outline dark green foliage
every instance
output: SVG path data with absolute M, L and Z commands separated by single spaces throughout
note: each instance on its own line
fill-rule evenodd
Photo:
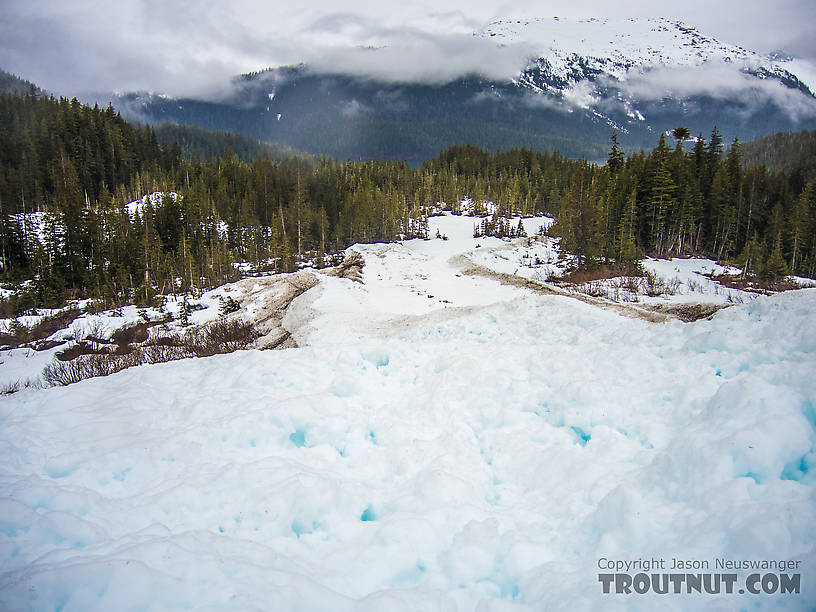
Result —
M 170 147 L 177 143 L 182 156 L 186 158 L 196 157 L 202 161 L 213 161 L 222 156 L 227 157 L 233 153 L 237 159 L 246 162 L 251 162 L 264 155 L 273 161 L 281 161 L 292 156 L 308 157 L 307 155 L 288 146 L 274 142 L 263 142 L 247 136 L 221 131 L 207 131 L 195 126 L 162 123 L 152 127 L 157 139 L 162 145 Z
M 45 93 L 32 83 L 15 75 L 0 70 L 0 94 L 8 94 L 31 95 L 39 96 Z
M 816 180 L 804 180 L 813 166 L 800 166 L 789 172 L 769 172 L 766 168 L 743 164 L 743 146 L 736 140 L 726 152 L 716 126 L 707 144 L 701 137 L 690 152 L 684 152 L 679 140 L 687 137 L 687 130 L 680 128 L 673 130 L 679 142 L 674 151 L 670 150 L 662 134 L 652 153 L 629 156 L 624 163 L 619 161 L 614 138 L 609 163 L 604 167 L 589 166 L 564 189 L 553 232 L 562 238 L 562 246 L 577 256 L 578 266 L 588 267 L 603 261 L 636 261 L 643 253 L 656 256 L 701 255 L 731 261 L 744 268 L 746 274 L 755 274 L 772 283 L 790 273 L 812 277 L 816 271 Z M 589 184 L 588 192 L 580 187 Z
M 219 309 L 219 315 L 224 316 L 236 312 L 240 309 L 240 305 L 235 299 L 230 296 L 223 297 L 223 295 L 220 300 Z
M 763 137 L 747 143 L 742 146 L 743 157 L 746 164 L 764 166 L 774 172 L 785 171 L 791 174 L 800 174 L 803 180 L 807 181 L 816 179 L 816 130 L 796 132 L 782 132 Z
M 350 244 L 428 237 L 428 217 L 441 203 L 459 215 L 463 198 L 471 198 L 474 212 L 486 217 L 486 200 L 497 204 L 494 219 L 485 219 L 485 232 L 515 237 L 519 228 L 503 220 L 519 215 L 550 214 L 558 220 L 553 230 L 581 267 L 590 268 L 606 261 L 635 262 L 644 254 L 668 256 L 699 254 L 734 260 L 745 254 L 751 268 L 771 278 L 788 272 L 811 276 L 816 272 L 816 185 L 803 170 L 785 174 L 742 164 L 742 147 L 736 143 L 725 153 L 716 127 L 708 144 L 700 139 L 690 151 L 670 147 L 662 135 L 654 151 L 624 157 L 614 139 L 609 164 L 601 166 L 524 148 L 492 153 L 471 145 L 455 145 L 416 169 L 397 161 L 343 162 L 294 157 L 275 161 L 265 154 L 248 163 L 229 151 L 209 162 L 185 158 L 179 144 L 161 145 L 151 127 L 138 129 L 124 122 L 112 109 L 89 108 L 75 101 L 29 96 L 0 96 L 0 241 L 3 281 L 31 280 L 6 309 L 57 306 L 72 297 L 95 297 L 106 307 L 132 301 L 148 307 L 157 295 L 194 292 L 241 277 L 233 262 L 241 260 L 252 273 L 295 270 L 301 261 L 326 261 Z M 124 204 L 154 191 L 165 194 L 143 203 L 137 213 L 124 211 Z
M 816 119 L 805 116 L 793 119 L 789 110 L 770 100 L 698 95 L 680 99 L 669 97 L 634 102 L 642 117 L 634 118 L 631 107 L 614 102 L 623 94 L 609 79 L 602 88 L 606 103 L 590 109 L 569 107 L 559 94 L 536 93 L 515 83 L 468 77 L 437 85 L 387 82 L 341 75 L 319 74 L 303 66 L 244 75 L 227 98 L 218 102 L 139 95 L 125 95 L 113 102 L 125 115 L 155 123 L 169 122 L 237 133 L 260 140 L 284 143 L 299 150 L 351 160 L 374 159 L 405 160 L 414 168 L 453 144 L 470 143 L 491 150 L 507 150 L 520 147 L 560 152 L 568 157 L 604 161 L 609 125 L 619 126 L 619 145 L 628 152 L 653 145 L 656 134 L 671 126 L 685 125 L 690 133 L 706 132 L 716 123 L 724 140 L 731 141 L 736 135 L 745 140 L 784 130 L 816 127 Z M 553 87 L 562 90 L 571 85 L 538 63 L 527 70 L 523 80 L 545 91 Z M 598 86 L 597 74 L 579 58 L 572 58 L 574 83 L 586 79 Z M 777 80 L 777 75 L 761 74 L 764 79 Z M 812 94 L 802 91 L 803 101 Z

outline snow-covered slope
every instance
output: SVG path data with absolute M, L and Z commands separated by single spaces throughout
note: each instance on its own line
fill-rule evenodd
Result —
M 721 42 L 677 21 L 659 18 L 647 19 L 568 19 L 555 17 L 529 20 L 499 20 L 488 25 L 480 35 L 492 38 L 501 44 L 528 43 L 535 49 L 538 57 L 534 64 L 544 69 L 553 81 L 564 85 L 573 84 L 583 79 L 602 75 L 622 80 L 629 76 L 630 71 L 642 72 L 658 68 L 691 68 L 715 64 L 730 64 L 738 69 L 748 71 L 762 78 L 773 77 L 790 80 L 793 86 L 800 80 L 813 91 L 815 83 L 798 78 L 787 69 L 793 66 L 793 58 L 781 58 L 775 61 L 738 46 Z M 522 84 L 534 86 L 528 73 L 521 77 Z
M 362 284 L 329 276 L 294 301 L 285 322 L 302 347 L 280 351 L 254 351 L 141 367 L 62 388 L 23 391 L 0 400 L 0 607 L 4 610 L 481 610 L 565 610 L 814 609 L 816 603 L 808 574 L 816 561 L 816 414 L 815 290 L 802 290 L 730 307 L 709 320 L 655 324 L 570 299 L 467 275 L 466 253 L 508 245 L 499 239 L 472 239 L 472 219 L 444 216 L 430 220 L 449 239 L 354 247 L 365 259 Z M 601 559 L 626 561 L 653 557 L 708 560 L 800 560 L 800 594 L 603 595 L 598 576 Z M 740 588 L 749 572 L 738 571 Z

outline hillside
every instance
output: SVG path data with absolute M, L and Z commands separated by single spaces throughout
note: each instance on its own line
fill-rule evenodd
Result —
M 278 143 L 260 141 L 249 137 L 227 132 L 207 131 L 195 126 L 186 126 L 168 123 L 164 123 L 153 126 L 153 131 L 158 141 L 166 147 L 171 147 L 175 142 L 179 145 L 182 155 L 186 158 L 196 157 L 203 161 L 212 161 L 219 157 L 224 156 L 226 151 L 231 151 L 239 160 L 250 163 L 264 156 L 273 161 L 280 161 L 293 157 L 307 157 L 309 155 Z
M 9 94 L 28 95 L 26 94 L 38 95 L 44 92 L 34 84 L 13 74 L 0 70 L 0 94 Z
M 807 181 L 816 178 L 816 130 L 797 132 L 786 132 L 769 135 L 746 143 L 742 146 L 744 161 L 748 164 L 763 165 L 774 171 L 801 172 Z
M 776 132 L 816 128 L 816 109 L 811 72 L 807 64 L 788 58 L 771 59 L 705 35 L 682 23 L 663 19 L 629 20 L 498 20 L 473 34 L 501 46 L 527 45 L 534 57 L 503 79 L 481 76 L 479 71 L 444 82 L 426 82 L 397 68 L 372 75 L 338 65 L 281 67 L 234 78 L 232 93 L 221 100 L 175 99 L 149 93 L 128 93 L 115 98 L 115 106 L 126 116 L 150 122 L 170 122 L 244 134 L 257 139 L 282 142 L 297 149 L 347 159 L 399 159 L 417 165 L 453 144 L 469 143 L 492 150 L 522 147 L 560 152 L 572 158 L 604 159 L 603 143 L 616 130 L 624 149 L 633 152 L 652 145 L 657 134 L 681 125 L 690 128 L 692 134 L 707 133 L 716 124 L 729 142 L 736 137 L 745 141 Z

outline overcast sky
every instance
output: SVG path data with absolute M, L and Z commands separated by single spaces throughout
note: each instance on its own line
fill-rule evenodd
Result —
M 775 2 L 695 0 L 665 4 L 643 0 L 616 3 L 600 0 L 572 0 L 568 2 L 508 2 L 500 0 L 376 0 L 319 1 L 205 0 L 3 0 L 0 27 L 0 67 L 61 95 L 80 95 L 86 92 L 147 90 L 175 95 L 213 95 L 224 88 L 232 75 L 273 66 L 305 62 L 322 67 L 350 65 L 380 75 L 410 49 L 415 79 L 443 81 L 479 67 L 493 77 L 520 69 L 519 61 L 530 51 L 522 45 L 498 50 L 489 40 L 475 39 L 471 34 L 496 18 L 561 17 L 665 17 L 678 19 L 717 39 L 763 53 L 780 48 L 799 56 L 816 60 L 813 25 L 816 20 L 816 0 L 779 0 Z M 387 46 L 393 51 L 365 54 L 359 48 Z

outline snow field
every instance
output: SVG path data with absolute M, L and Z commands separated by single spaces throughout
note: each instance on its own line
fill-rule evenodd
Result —
M 365 256 L 364 284 L 329 277 L 294 301 L 284 321 L 302 348 L 279 351 L 250 351 L 136 368 L 58 389 L 26 390 L 0 400 L 0 609 L 44 610 L 177 609 L 236 610 L 562 610 L 813 609 L 816 597 L 809 577 L 816 561 L 814 466 L 816 459 L 816 327 L 816 289 L 760 298 L 719 312 L 709 322 L 651 324 L 565 297 L 538 295 L 479 277 L 462 276 L 457 257 L 480 241 L 484 250 L 505 247 L 503 240 L 469 238 L 473 220 L 446 216 L 432 219 L 451 239 L 354 247 Z M 598 581 L 598 559 L 648 558 L 802 559 L 802 594 L 770 596 L 603 596 Z

